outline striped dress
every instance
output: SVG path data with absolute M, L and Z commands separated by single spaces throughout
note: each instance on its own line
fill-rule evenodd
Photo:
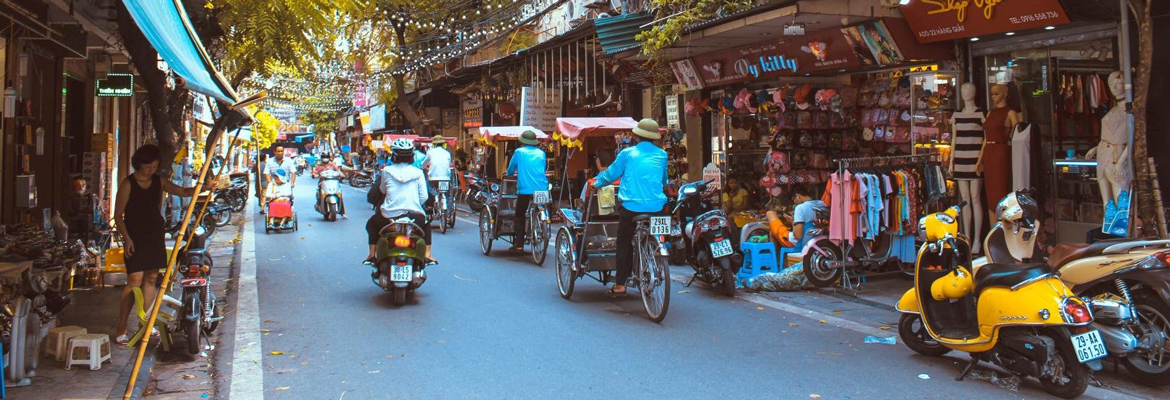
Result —
M 953 170 L 954 178 L 958 180 L 972 180 L 981 178 L 976 172 L 976 167 L 984 141 L 984 134 L 983 125 L 985 116 L 982 111 L 977 110 L 973 112 L 966 112 L 960 111 L 953 114 L 955 133 L 953 155 L 954 159 Z

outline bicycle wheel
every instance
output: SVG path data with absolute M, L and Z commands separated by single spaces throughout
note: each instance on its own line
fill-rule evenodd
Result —
M 556 243 L 556 267 L 558 288 L 561 296 L 566 299 L 570 298 L 574 289 L 577 276 L 572 270 L 574 245 L 568 228 L 562 227 L 558 233 Z
M 479 230 L 481 249 L 484 255 L 490 255 L 491 250 L 494 239 L 494 223 L 493 225 L 491 214 L 489 209 L 485 209 L 480 215 L 479 220 Z
M 436 219 L 438 219 L 439 229 L 442 234 L 445 234 L 447 230 L 446 217 L 446 213 L 449 212 L 448 208 L 447 199 L 446 195 L 441 194 L 437 200 L 436 207 L 439 207 L 439 211 Z
M 530 209 L 528 218 L 530 226 L 531 237 L 533 238 L 531 242 L 532 255 L 532 259 L 535 264 L 539 266 L 543 266 L 547 253 L 550 237 L 550 229 L 549 224 L 541 220 L 541 208 L 534 205 Z
M 669 306 L 670 284 L 668 265 L 665 259 L 659 252 L 659 243 L 652 237 L 644 226 L 640 226 L 636 237 L 638 244 L 638 263 L 639 289 L 647 315 L 653 322 L 660 323 L 665 317 Z

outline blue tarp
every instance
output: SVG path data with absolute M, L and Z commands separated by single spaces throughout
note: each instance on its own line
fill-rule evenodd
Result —
M 172 70 L 186 81 L 186 87 L 191 90 L 211 96 L 221 101 L 231 104 L 238 102 L 238 97 L 227 82 L 215 69 L 200 40 L 193 29 L 180 0 L 123 0 L 130 14 L 147 39 Z

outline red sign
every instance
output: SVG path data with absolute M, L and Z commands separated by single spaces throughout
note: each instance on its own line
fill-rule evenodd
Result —
M 909 4 L 900 6 L 900 10 L 920 43 L 926 43 L 986 35 L 1068 23 L 1069 19 L 1058 0 L 912 0 Z
M 693 64 L 706 87 L 718 86 L 780 76 L 792 76 L 828 70 L 853 69 L 861 66 L 851 47 L 839 29 L 827 29 L 811 33 L 801 38 L 771 41 L 740 47 L 725 51 L 693 57 Z

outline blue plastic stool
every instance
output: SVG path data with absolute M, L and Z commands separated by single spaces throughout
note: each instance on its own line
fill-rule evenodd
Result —
M 747 280 L 764 273 L 772 273 L 779 272 L 775 245 L 771 242 L 761 243 L 745 242 L 741 244 L 741 250 L 744 255 L 744 259 L 743 264 L 738 272 L 737 277 L 742 280 Z

